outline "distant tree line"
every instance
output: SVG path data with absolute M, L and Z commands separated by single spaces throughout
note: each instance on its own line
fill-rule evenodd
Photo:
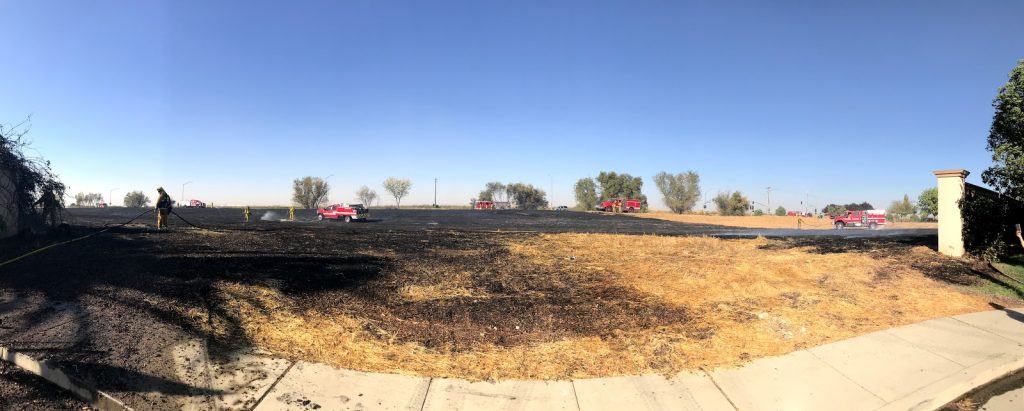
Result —
M 103 201 L 103 197 L 102 194 L 96 193 L 84 193 L 80 192 L 74 195 L 75 201 L 75 206 L 82 207 L 89 207 L 94 206 L 98 203 Z

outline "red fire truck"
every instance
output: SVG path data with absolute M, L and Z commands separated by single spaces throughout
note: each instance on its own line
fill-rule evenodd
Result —
M 863 211 L 847 211 L 845 214 L 834 217 L 834 224 L 837 230 L 842 229 L 848 226 L 853 227 L 866 227 L 870 229 L 877 229 L 878 227 L 886 224 L 886 210 L 865 210 Z
M 635 199 L 628 199 L 615 198 L 603 201 L 595 207 L 596 210 L 608 212 L 617 211 L 626 212 L 639 212 L 642 207 L 641 200 Z
M 346 222 L 350 222 L 353 220 L 365 219 L 369 217 L 369 211 L 361 204 L 336 204 L 323 208 L 318 208 L 317 213 L 317 220 L 320 221 L 327 219 L 343 220 Z
M 205 208 L 207 204 L 199 200 L 193 199 L 186 203 L 185 206 L 187 208 Z
M 511 208 L 511 203 L 506 201 L 496 201 L 480 200 L 474 202 L 473 207 L 478 210 L 489 209 L 507 209 Z

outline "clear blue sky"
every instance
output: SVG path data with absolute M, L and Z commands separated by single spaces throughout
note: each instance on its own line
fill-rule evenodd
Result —
M 389 175 L 411 178 L 415 184 L 406 204 L 431 204 L 436 176 L 440 203 L 466 203 L 488 181 L 520 181 L 554 189 L 554 203 L 572 205 L 572 183 L 605 169 L 642 176 L 653 207 L 664 207 L 651 177 L 659 171 L 697 170 L 708 193 L 735 188 L 764 203 L 766 186 L 776 187 L 771 202 L 795 209 L 808 191 L 812 204 L 870 201 L 877 207 L 935 184 L 932 169 L 968 168 L 974 182 L 991 159 L 984 148 L 992 113 L 991 100 L 1017 60 L 1024 57 L 1024 1 L 905 1 L 827 2 L 519 1 L 507 2 L 280 1 L 0 1 L 0 45 L 5 57 L 0 65 L 0 122 L 17 122 L 32 114 L 32 135 L 38 153 L 49 159 L 73 192 L 114 192 L 117 205 L 127 189 L 142 189 L 152 196 L 161 184 L 176 198 L 187 180 L 186 196 L 220 204 L 286 204 L 292 179 L 306 175 L 331 176 L 334 201 L 350 201 L 361 184 L 376 188 Z

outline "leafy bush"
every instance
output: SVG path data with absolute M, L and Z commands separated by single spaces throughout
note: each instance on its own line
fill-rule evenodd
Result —
M 685 173 L 680 173 L 673 175 L 666 172 L 660 172 L 653 178 L 656 184 L 663 196 L 665 204 L 675 213 L 681 214 L 692 209 L 700 197 L 701 193 L 699 185 L 700 180 L 698 174 L 692 170 Z
M 959 203 L 963 220 L 963 236 L 965 251 L 974 256 L 989 261 L 993 261 L 1006 254 L 1008 250 L 1007 245 L 1016 241 L 1013 224 L 1017 222 L 1024 222 L 1024 206 L 1021 202 L 977 186 L 967 183 L 965 189 L 965 194 Z
M 733 192 L 720 192 L 713 200 L 717 207 L 720 215 L 727 216 L 738 216 L 745 215 L 750 206 L 749 200 L 738 191 Z
M 141 191 L 133 191 L 126 194 L 124 198 L 124 207 L 146 207 L 150 203 L 150 199 Z

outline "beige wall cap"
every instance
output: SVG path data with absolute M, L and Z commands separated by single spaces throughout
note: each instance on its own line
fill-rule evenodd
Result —
M 939 170 L 933 171 L 933 174 L 938 177 L 958 177 L 965 178 L 971 173 L 964 169 L 946 169 L 944 170 Z

